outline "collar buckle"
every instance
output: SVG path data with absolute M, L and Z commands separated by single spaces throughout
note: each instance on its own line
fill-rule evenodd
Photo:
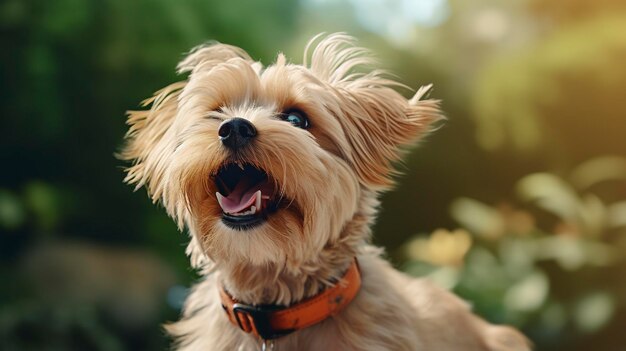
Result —
M 277 330 L 272 327 L 270 319 L 271 314 L 281 309 L 280 307 L 270 306 L 253 306 L 239 303 L 235 303 L 232 309 L 235 320 L 240 329 L 247 333 L 253 332 L 264 340 L 272 340 L 288 334 L 294 331 L 294 329 L 285 329 Z

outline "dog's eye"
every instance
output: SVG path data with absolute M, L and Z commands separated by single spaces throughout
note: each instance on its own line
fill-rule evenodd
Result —
M 306 129 L 310 127 L 310 123 L 306 116 L 303 112 L 295 110 L 290 110 L 292 111 L 287 111 L 281 114 L 280 118 L 285 121 L 290 123 L 294 126 L 299 128 Z

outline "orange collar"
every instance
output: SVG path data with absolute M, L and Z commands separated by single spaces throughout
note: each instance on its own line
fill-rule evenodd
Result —
M 264 340 L 269 340 L 284 336 L 295 331 L 309 327 L 337 314 L 351 302 L 359 291 L 361 284 L 361 278 L 358 263 L 355 259 L 339 282 L 316 295 L 288 307 L 273 305 L 260 305 L 256 306 L 243 304 L 234 299 L 221 285 L 220 290 L 220 295 L 223 308 L 231 322 L 245 332 L 254 334 Z

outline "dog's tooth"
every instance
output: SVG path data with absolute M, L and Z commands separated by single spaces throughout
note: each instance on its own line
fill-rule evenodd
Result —
M 222 201 L 223 197 L 223 195 L 219 192 L 217 192 L 215 193 L 219 204 L 222 209 L 223 209 Z
M 270 198 L 270 196 L 268 195 L 262 195 L 261 198 L 267 200 L 271 199 Z
M 254 206 L 251 206 L 250 214 L 254 214 L 256 213 L 256 209 L 258 209 Z
M 256 201 L 255 199 L 255 204 L 257 209 L 261 209 L 261 204 L 262 194 L 261 190 L 259 190 L 255 193 Z
M 237 162 L 238 165 L 241 170 L 244 170 L 244 167 L 242 163 L 241 162 Z

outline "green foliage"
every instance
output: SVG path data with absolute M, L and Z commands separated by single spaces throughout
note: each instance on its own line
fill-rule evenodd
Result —
M 433 261 L 432 256 L 423 256 L 409 243 L 404 250 L 409 260 L 408 272 L 426 272 L 429 276 L 473 302 L 476 310 L 493 321 L 514 323 L 529 333 L 541 345 L 557 344 L 569 333 L 598 337 L 617 317 L 625 312 L 626 298 L 622 281 L 614 274 L 626 270 L 626 228 L 624 221 L 623 202 L 604 199 L 596 187 L 608 182 L 613 190 L 626 183 L 624 168 L 626 158 L 603 157 L 587 161 L 577 167 L 565 178 L 549 173 L 534 173 L 521 178 L 515 187 L 519 198 L 526 205 L 519 209 L 510 204 L 493 206 L 468 198 L 460 198 L 451 204 L 451 214 L 461 226 L 469 231 L 473 240 L 472 248 L 451 261 Z M 433 246 L 437 233 L 433 233 L 427 241 Z M 441 252 L 447 248 L 436 244 L 432 249 Z M 465 261 L 452 267 L 449 262 Z
M 6 230 L 14 230 L 21 226 L 25 220 L 26 215 L 20 199 L 9 191 L 5 190 L 0 190 L 0 226 Z
M 626 49 L 626 15 L 619 13 L 606 15 L 566 26 L 543 39 L 496 58 L 484 68 L 475 84 L 473 101 L 475 110 L 474 117 L 477 123 L 477 139 L 482 147 L 489 150 L 507 147 L 523 150 L 539 150 L 553 157 L 551 150 L 555 152 L 576 151 L 577 141 L 569 138 L 581 136 L 567 131 L 574 127 L 585 128 L 586 137 L 599 144 L 594 149 L 609 153 L 622 134 L 610 133 L 597 134 L 593 132 L 622 126 L 621 117 L 626 111 L 624 100 L 617 97 L 614 93 L 626 84 L 626 70 L 623 64 L 623 53 Z M 570 123 L 572 127 L 564 127 L 564 123 Z
M 177 318 L 181 296 L 168 300 L 168 289 L 157 289 L 158 296 L 150 295 L 148 280 L 175 274 L 176 278 L 169 278 L 169 289 L 181 289 L 175 283 L 187 284 L 196 277 L 183 253 L 187 238 L 142 192 L 135 194 L 123 183 L 122 163 L 114 158 L 125 131 L 125 111 L 134 108 L 154 91 L 175 79 L 174 68 L 185 52 L 209 39 L 243 46 L 256 58 L 269 62 L 284 45 L 295 20 L 296 2 L 270 1 L 151 1 L 6 0 L 0 4 L 0 37 L 3 43 L 0 58 L 0 131 L 0 159 L 3 165 L 0 174 L 0 275 L 6 284 L 0 284 L 0 350 L 84 350 L 165 349 L 167 342 L 159 323 Z M 103 264 L 110 247 L 125 247 L 139 258 L 145 249 L 157 253 L 168 269 L 147 270 L 111 289 L 106 280 L 116 264 Z M 95 243 L 96 249 L 77 249 L 73 263 L 64 265 L 49 256 L 55 246 L 71 247 L 74 241 Z M 120 307 L 99 296 L 103 294 L 126 301 L 140 301 L 134 306 L 150 305 L 132 314 L 130 308 L 125 319 L 112 318 Z M 92 299 L 74 301 L 62 294 L 53 299 L 42 297 L 54 282 L 61 291 L 79 291 Z M 43 271 L 35 274 L 27 267 L 31 259 L 41 263 Z M 72 267 L 90 267 L 90 275 L 80 275 Z M 139 328 L 126 325 L 132 317 L 141 322 Z M 95 286 L 85 286 L 86 277 L 95 277 Z

